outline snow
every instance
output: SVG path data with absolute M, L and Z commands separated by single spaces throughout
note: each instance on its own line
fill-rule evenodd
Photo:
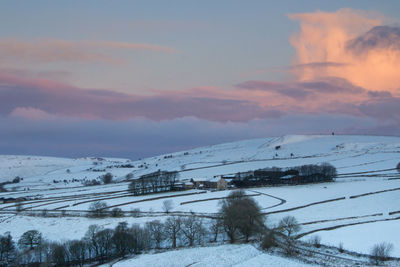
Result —
M 312 236 L 307 233 L 313 230 L 322 237 L 322 243 L 337 245 L 343 241 L 345 248 L 368 253 L 373 244 L 383 241 L 392 242 L 395 246 L 394 255 L 400 256 L 400 245 L 394 234 L 400 225 L 400 220 L 381 221 L 396 218 L 399 214 L 389 215 L 389 212 L 400 210 L 400 190 L 369 195 L 356 198 L 350 196 L 400 188 L 400 179 L 387 179 L 400 177 L 394 168 L 400 160 L 400 137 L 328 135 L 289 135 L 284 137 L 254 139 L 204 147 L 133 161 L 127 159 L 93 158 L 72 159 L 34 156 L 0 156 L 0 182 L 10 181 L 17 175 L 24 179 L 19 183 L 5 185 L 13 191 L 0 193 L 0 197 L 26 197 L 30 200 L 23 203 L 23 207 L 35 210 L 46 209 L 50 211 L 55 209 L 76 210 L 87 210 L 93 201 L 104 199 L 108 206 L 119 205 L 122 210 L 127 211 L 138 208 L 142 211 L 151 212 L 161 212 L 163 200 L 171 199 L 174 205 L 172 212 L 214 213 L 218 211 L 220 198 L 227 197 L 229 190 L 181 196 L 178 194 L 197 193 L 203 190 L 191 190 L 180 192 L 170 192 L 141 196 L 130 196 L 127 190 L 129 181 L 125 181 L 127 174 L 132 174 L 133 179 L 158 170 L 179 171 L 182 183 L 192 180 L 211 180 L 221 176 L 268 167 L 287 167 L 328 162 L 334 165 L 342 176 L 332 183 L 249 188 L 245 190 L 247 194 L 252 194 L 265 213 L 276 212 L 267 216 L 267 224 L 271 226 L 276 225 L 283 216 L 292 215 L 303 225 L 300 234 L 307 234 L 302 238 L 306 240 Z M 0 233 L 10 231 L 16 241 L 24 231 L 35 229 L 41 231 L 50 240 L 59 240 L 82 237 L 90 224 L 97 224 L 111 228 L 116 226 L 118 222 L 141 223 L 155 219 L 155 217 L 133 217 L 93 219 L 78 217 L 56 218 L 48 218 L 14 215 L 15 205 L 12 203 L 0 204 Z M 81 180 L 98 179 L 107 172 L 111 173 L 117 183 L 95 186 L 83 186 Z M 248 259 L 238 260 L 238 264 L 257 265 L 258 259 L 268 258 L 272 260 L 268 254 L 258 254 Z M 345 224 L 365 222 L 376 219 L 378 222 L 348 226 L 329 231 L 321 231 L 326 228 Z M 128 202 L 150 199 L 157 197 L 165 198 L 128 204 Z M 344 197 L 344 199 L 318 204 L 314 203 Z M 373 177 L 358 173 L 373 171 Z M 289 211 L 284 210 L 304 205 L 311 205 Z M 121 168 L 122 163 L 134 166 L 129 168 Z M 183 202 L 202 200 L 184 205 Z M 148 256 L 154 257 L 158 254 Z
M 155 254 L 150 254 L 140 255 L 132 259 L 118 262 L 112 265 L 116 267 L 141 266 L 165 267 L 194 266 L 198 267 L 203 266 L 264 266 L 287 267 L 311 266 L 304 263 L 289 259 L 267 254 L 262 252 L 251 245 L 246 244 L 244 245 L 226 245 L 207 247 L 190 248 L 171 251 Z
M 322 231 L 303 238 L 305 240 L 315 235 L 320 235 L 322 243 L 330 245 L 337 246 L 342 242 L 344 249 L 361 253 L 369 254 L 371 252 L 371 248 L 376 244 L 383 242 L 393 243 L 393 247 L 392 256 L 400 257 L 400 240 L 399 235 L 400 221 L 385 221 L 381 222 L 377 222 L 345 227 L 329 231 Z

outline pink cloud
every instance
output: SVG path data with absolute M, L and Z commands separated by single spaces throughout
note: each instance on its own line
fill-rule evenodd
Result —
M 18 107 L 11 111 L 10 115 L 12 117 L 22 118 L 34 120 L 53 119 L 57 117 L 53 115 L 46 112 L 42 110 L 30 107 Z
M 57 39 L 45 39 L 33 41 L 26 41 L 14 39 L 0 39 L 0 58 L 4 61 L 20 61 L 25 62 L 30 61 L 43 63 L 56 62 L 84 62 L 82 63 L 99 62 L 109 64 L 121 64 L 126 63 L 124 59 L 111 55 L 109 50 L 119 50 L 146 51 L 164 53 L 177 53 L 176 49 L 169 47 L 160 45 L 143 43 L 113 42 L 115 41 L 69 41 Z

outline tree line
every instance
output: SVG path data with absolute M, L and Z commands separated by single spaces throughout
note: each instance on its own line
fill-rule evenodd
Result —
M 128 187 L 129 192 L 136 196 L 141 195 L 152 193 L 171 191 L 173 190 L 176 183 L 179 177 L 179 173 L 176 171 L 170 171 L 172 172 L 158 170 L 158 171 L 151 173 L 143 175 L 139 178 L 131 181 Z
M 237 173 L 233 180 L 233 184 L 237 187 L 243 187 L 263 185 L 290 184 L 300 184 L 320 182 L 331 182 L 336 177 L 337 173 L 336 168 L 332 165 L 328 163 L 323 163 L 321 164 L 309 164 L 285 169 L 277 167 L 266 168 L 247 173 Z
M 33 266 L 37 265 L 50 266 L 82 266 L 88 263 L 104 263 L 116 258 L 121 258 L 133 254 L 139 254 L 151 249 L 170 248 L 199 245 L 209 242 L 221 241 L 227 238 L 233 243 L 240 239 L 247 242 L 252 237 L 265 231 L 264 218 L 256 202 L 242 191 L 234 191 L 220 203 L 221 216 L 206 219 L 198 217 L 193 213 L 187 216 L 170 216 L 163 220 L 154 220 L 147 222 L 143 225 L 133 224 L 129 226 L 127 222 L 120 222 L 114 229 L 102 227 L 98 225 L 90 225 L 82 239 L 70 240 L 66 242 L 57 242 L 47 241 L 38 230 L 30 230 L 24 233 L 15 244 L 9 232 L 0 238 L 0 266 Z

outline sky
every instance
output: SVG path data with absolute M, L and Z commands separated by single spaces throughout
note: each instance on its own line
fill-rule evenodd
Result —
M 0 1 L 0 116 L 0 154 L 44 155 L 66 157 L 100 156 L 129 158 L 133 159 L 237 140 L 294 134 L 343 134 L 400 135 L 400 1 L 311 1 L 233 1 L 122 1 L 91 0 L 85 1 L 27 1 Z

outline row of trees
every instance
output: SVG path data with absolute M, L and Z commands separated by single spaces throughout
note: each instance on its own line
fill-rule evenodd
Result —
M 47 264 L 51 266 L 82 266 L 86 263 L 94 262 L 98 262 L 102 263 L 118 257 L 123 257 L 129 254 L 138 254 L 145 250 L 162 248 L 163 247 L 192 246 L 196 244 L 201 244 L 205 241 L 209 232 L 202 219 L 194 215 L 183 217 L 169 217 L 163 222 L 156 220 L 148 222 L 143 226 L 136 224 L 130 226 L 125 222 L 121 222 L 113 229 L 104 228 L 97 225 L 90 225 L 84 237 L 79 240 L 71 240 L 63 243 L 46 241 L 38 230 L 31 230 L 24 233 L 16 244 L 9 233 L 0 237 L 0 266 L 14 266 Z
M 176 170 L 171 172 L 158 170 L 158 171 L 148 174 L 144 175 L 137 179 L 131 181 L 129 185 L 128 190 L 134 195 L 142 195 L 152 193 L 170 191 L 174 189 L 175 184 L 178 180 L 179 174 Z
M 328 182 L 332 181 L 337 174 L 336 168 L 332 165 L 328 163 L 323 163 L 318 165 L 316 164 L 311 164 L 288 168 L 284 169 L 276 167 L 260 169 L 253 172 L 245 173 L 239 173 L 234 177 L 233 183 L 238 187 L 243 187 L 259 185 L 282 184 L 297 184 L 321 182 Z

